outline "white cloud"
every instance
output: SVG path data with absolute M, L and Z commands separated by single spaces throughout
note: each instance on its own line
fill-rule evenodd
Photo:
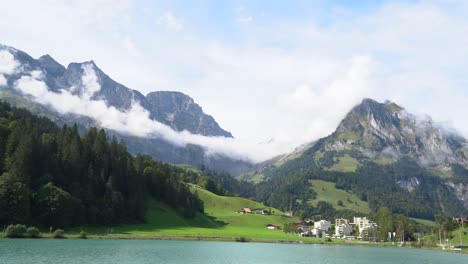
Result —
M 350 109 L 361 101 L 363 97 L 370 96 L 373 92 L 372 76 L 372 71 L 375 66 L 370 58 L 365 56 L 353 57 L 350 61 L 335 68 L 336 79 L 326 84 L 325 87 L 311 87 L 307 85 L 298 86 L 294 91 L 279 99 L 285 109 L 294 113 L 297 119 L 304 123 L 305 131 L 303 131 L 303 140 L 311 140 L 329 134 L 335 129 L 337 125 Z
M 83 89 L 81 89 L 81 97 L 83 97 L 83 99 L 90 100 L 93 95 L 101 89 L 101 85 L 99 84 L 97 76 L 94 70 L 94 68 L 93 64 L 89 63 L 82 65 L 83 72 L 82 81 Z
M 182 30 L 184 26 L 183 21 L 176 17 L 171 11 L 167 11 L 165 14 L 160 17 L 158 23 L 165 26 L 168 30 L 177 32 L 178 31 Z
M 7 85 L 7 81 L 4 75 L 2 74 L 0 74 L 0 86 L 5 86 Z
M 124 112 L 119 110 L 112 106 L 107 106 L 104 100 L 95 100 L 91 99 L 92 95 L 100 90 L 101 86 L 92 64 L 86 64 L 82 66 L 84 71 L 81 82 L 83 86 L 81 94 L 73 94 L 66 90 L 60 90 L 58 93 L 49 91 L 47 86 L 43 80 L 43 73 L 40 71 L 33 71 L 22 76 L 15 84 L 14 88 L 41 104 L 50 106 L 61 114 L 74 114 L 86 116 L 92 118 L 102 127 L 138 137 L 161 138 L 179 146 L 184 146 L 187 144 L 195 144 L 204 147 L 207 151 L 208 155 L 222 154 L 241 159 L 259 161 L 269 158 L 274 150 L 270 145 L 262 145 L 245 142 L 230 138 L 218 137 L 209 137 L 192 134 L 186 131 L 178 132 L 159 122 L 150 119 L 150 113 L 137 102 L 133 102 L 130 110 Z
M 237 22 L 244 23 L 248 23 L 253 21 L 253 17 L 251 16 L 240 16 L 242 17 L 237 17 L 236 20 Z
M 14 58 L 13 54 L 8 50 L 7 49 L 4 49 L 0 50 L 0 74 L 13 74 L 17 69 L 19 65 Z

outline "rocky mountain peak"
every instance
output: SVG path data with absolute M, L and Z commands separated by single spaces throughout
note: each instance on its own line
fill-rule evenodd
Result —
M 442 128 L 435 123 L 428 117 L 420 117 L 407 113 L 404 108 L 392 102 L 388 101 L 381 103 L 371 99 L 364 99 L 361 103 L 353 108 L 342 121 L 326 146 L 326 150 L 335 150 L 339 151 L 347 149 L 354 149 L 371 156 L 377 156 L 391 153 L 392 156 L 397 156 L 408 155 L 418 160 L 422 163 L 436 165 L 452 163 L 468 164 L 468 160 L 463 153 L 462 146 L 467 142 L 464 138 L 452 133 L 448 133 Z
M 204 113 L 202 108 L 190 97 L 180 92 L 166 91 L 158 91 L 147 94 L 146 98 L 150 106 L 152 119 L 157 119 L 179 131 L 187 130 L 193 133 L 214 136 L 233 137 L 231 133 L 224 130 L 220 127 L 213 117 Z
M 47 54 L 46 54 L 37 59 L 41 66 L 45 69 L 47 73 L 54 77 L 58 77 L 64 74 L 65 70 L 66 70 L 64 66 L 59 63 L 49 55 Z

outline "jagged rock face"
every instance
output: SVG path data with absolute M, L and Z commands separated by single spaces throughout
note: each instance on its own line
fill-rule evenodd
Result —
M 370 157 L 380 156 L 379 155 L 396 157 L 406 155 L 416 159 L 423 165 L 441 165 L 441 163 L 456 163 L 468 166 L 468 160 L 464 153 L 466 141 L 463 137 L 448 132 L 436 126 L 430 118 L 419 118 L 406 112 L 405 109 L 391 102 L 380 103 L 370 99 L 365 99 L 362 103 L 355 107 L 350 112 L 340 124 L 336 131 L 324 148 L 327 150 L 335 150 L 356 149 Z
M 462 201 L 466 209 L 467 207 L 468 209 L 468 184 L 460 183 L 455 183 L 451 181 L 450 181 L 446 184 L 449 186 L 453 189 L 456 196 L 460 201 Z
M 74 94 L 78 94 L 82 95 L 88 93 L 83 89 L 89 87 L 83 83 L 83 76 L 89 76 L 90 79 L 95 77 L 100 86 L 90 96 L 91 99 L 96 100 L 104 100 L 109 106 L 113 106 L 118 109 L 124 111 L 130 109 L 133 103 L 139 103 L 144 108 L 149 110 L 149 107 L 146 99 L 140 92 L 128 88 L 123 85 L 118 83 L 113 80 L 98 67 L 93 61 L 81 63 L 70 63 L 63 75 L 59 80 L 59 84 L 62 89 L 70 90 Z
M 172 92 L 168 91 L 151 93 L 146 97 L 139 92 L 128 88 L 121 84 L 116 82 L 106 74 L 92 61 L 80 63 L 70 63 L 66 68 L 53 59 L 50 55 L 45 55 L 36 60 L 27 54 L 19 50 L 9 47 L 0 45 L 0 50 L 6 50 L 13 54 L 16 61 L 19 63 L 17 72 L 7 76 L 8 86 L 11 87 L 17 79 L 21 76 L 21 72 L 30 72 L 36 70 L 41 71 L 44 75 L 44 79 L 49 89 L 56 92 L 60 90 L 65 90 L 69 91 L 73 94 L 89 96 L 89 99 L 100 100 L 104 100 L 108 106 L 112 106 L 122 111 L 129 110 L 134 103 L 138 103 L 145 109 L 149 111 L 150 117 L 169 126 L 175 130 L 179 131 L 186 130 L 192 133 L 207 136 L 213 136 L 232 137 L 231 133 L 224 130 L 219 126 L 212 116 L 205 114 L 200 106 L 195 103 L 193 99 L 186 95 L 178 92 Z M 83 83 L 83 76 L 89 76 L 91 78 L 95 78 L 99 85 L 95 90 L 89 90 L 89 87 Z
M 205 114 L 200 106 L 195 103 L 193 99 L 186 95 L 178 92 L 153 92 L 146 97 L 138 91 L 130 89 L 112 79 L 106 74 L 92 61 L 80 63 L 70 63 L 66 68 L 60 64 L 49 55 L 45 55 L 36 60 L 24 52 L 0 44 L 0 51 L 7 51 L 9 56 L 13 55 L 17 64 L 15 71 L 6 73 L 0 71 L 1 77 L 5 79 L 6 85 L 1 86 L 0 98 L 14 105 L 27 108 L 35 113 L 44 115 L 62 124 L 67 123 L 77 123 L 83 128 L 100 125 L 88 117 L 71 114 L 60 114 L 45 105 L 40 105 L 14 88 L 15 83 L 23 74 L 38 71 L 42 73 L 41 79 L 45 82 L 50 91 L 59 92 L 64 90 L 88 100 L 104 100 L 108 107 L 112 106 L 121 111 L 127 111 L 137 104 L 148 111 L 151 119 L 165 124 L 177 131 L 187 130 L 191 133 L 206 136 L 232 137 L 231 133 L 222 129 L 212 116 Z M 130 151 L 135 154 L 140 153 L 151 155 L 155 159 L 171 163 L 186 163 L 198 166 L 204 164 L 212 168 L 239 174 L 243 168 L 251 167 L 250 163 L 231 159 L 227 157 L 206 157 L 204 149 L 198 146 L 177 147 L 170 143 L 159 140 L 132 137 L 128 135 L 120 135 L 114 132 L 110 131 L 126 142 Z
M 402 188 L 408 191 L 408 192 L 412 192 L 416 187 L 420 185 L 420 181 L 415 177 L 413 177 L 407 180 L 403 180 L 397 181 L 397 184 Z
M 159 120 L 179 131 L 187 130 L 197 134 L 212 136 L 232 137 L 231 133 L 221 129 L 212 116 L 204 114 L 202 109 L 199 105 L 195 103 L 193 99 L 184 94 L 177 92 L 158 91 L 150 93 L 146 97 L 150 105 L 151 112 L 154 119 Z

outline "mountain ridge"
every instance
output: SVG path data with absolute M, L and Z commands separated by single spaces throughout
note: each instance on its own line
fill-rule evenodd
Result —
M 97 66 L 93 60 L 82 62 L 71 62 L 66 68 L 49 55 L 43 55 L 36 60 L 25 52 L 1 44 L 0 51 L 5 51 L 12 55 L 15 65 L 13 72 L 0 73 L 6 77 L 6 86 L 2 88 L 2 98 L 15 106 L 21 100 L 21 107 L 27 107 L 33 112 L 40 108 L 39 115 L 44 113 L 43 107 L 38 107 L 35 101 L 15 88 L 19 79 L 38 71 L 42 74 L 42 81 L 46 84 L 49 91 L 59 94 L 64 91 L 86 100 L 97 100 L 104 101 L 107 107 L 113 107 L 118 110 L 125 113 L 137 104 L 145 111 L 149 111 L 149 118 L 165 125 L 178 132 L 187 131 L 195 135 L 232 138 L 232 134 L 221 127 L 212 116 L 204 113 L 202 108 L 189 96 L 178 92 L 164 91 L 159 91 L 151 93 L 146 96 L 115 81 Z M 121 140 L 130 142 L 129 149 L 133 154 L 140 153 L 150 154 L 155 159 L 171 163 L 190 162 L 189 164 L 197 166 L 204 164 L 216 169 L 236 174 L 243 172 L 247 168 L 251 166 L 250 162 L 233 159 L 224 155 L 205 155 L 206 150 L 199 146 L 177 146 L 173 143 L 163 140 L 154 140 L 121 133 L 115 131 L 110 134 L 116 134 Z M 76 122 L 85 128 L 92 126 L 100 126 L 95 119 L 75 114 L 66 114 L 60 113 L 48 105 L 44 105 L 48 116 L 69 124 Z M 30 101 L 30 106 L 25 102 Z

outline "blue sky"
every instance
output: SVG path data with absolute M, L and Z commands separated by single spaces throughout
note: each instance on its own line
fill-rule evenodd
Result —
M 111 77 L 129 87 L 145 93 L 157 90 L 172 90 L 184 92 L 192 97 L 227 130 L 240 140 L 253 144 L 274 139 L 273 154 L 288 151 L 300 144 L 325 136 L 332 132 L 347 112 L 365 97 L 395 101 L 417 115 L 429 114 L 437 121 L 454 128 L 468 137 L 468 124 L 465 120 L 468 112 L 468 96 L 466 71 L 468 64 L 468 2 L 451 0 L 399 1 L 185 1 L 84 0 L 75 2 L 47 0 L 41 1 L 16 0 L 2 3 L 0 19 L 1 43 L 13 46 L 36 57 L 48 53 L 65 65 L 71 62 L 93 60 Z

